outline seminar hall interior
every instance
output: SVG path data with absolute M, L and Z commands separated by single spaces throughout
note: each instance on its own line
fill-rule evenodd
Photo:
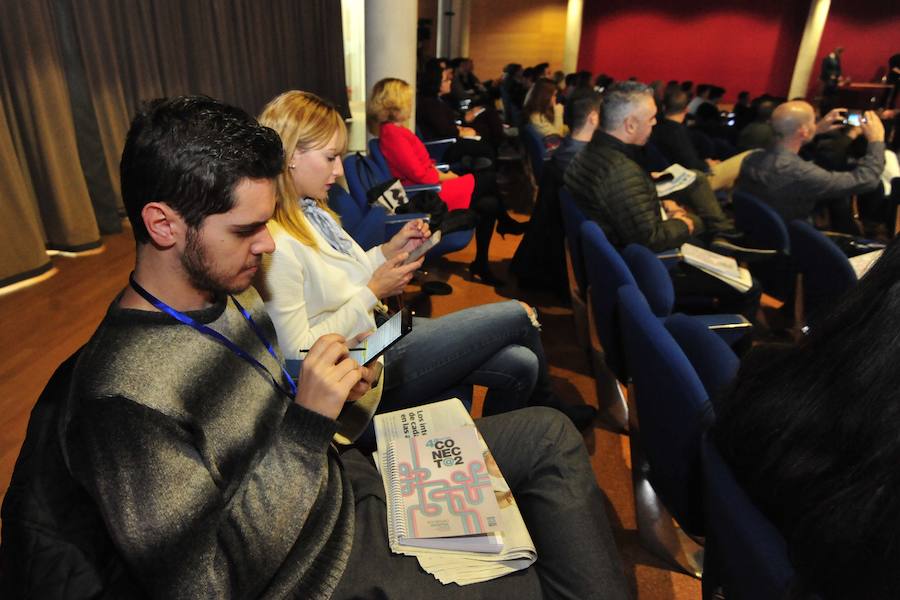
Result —
M 267 2 L 146 0 L 46 1 L 1 0 L 0 5 L 0 344 L 0 499 L 4 499 L 0 543 L 0 594 L 4 597 L 98 597 L 109 580 L 95 545 L 114 555 L 102 518 L 77 524 L 66 516 L 70 500 L 88 498 L 62 456 L 71 382 L 50 376 L 88 342 L 135 270 L 135 240 L 122 195 L 120 160 L 132 118 L 146 100 L 190 94 L 207 95 L 259 117 L 269 102 L 289 89 L 314 93 L 339 112 L 347 128 L 341 168 L 322 203 L 343 237 L 367 251 L 391 239 L 404 212 L 425 213 L 447 229 L 399 294 L 381 298 L 390 311 L 406 310 L 434 320 L 485 305 L 517 299 L 534 308 L 548 393 L 540 402 L 525 393 L 517 406 L 491 407 L 493 384 L 462 378 L 451 388 L 475 418 L 537 403 L 561 411 L 582 436 L 614 546 L 608 555 L 625 597 L 651 600 L 900 597 L 900 382 L 894 362 L 900 343 L 900 167 L 897 162 L 900 80 L 900 4 L 883 0 L 629 1 L 617 0 L 274 0 Z M 394 216 L 382 203 L 387 180 L 429 187 Z M 376 95 L 384 78 L 406 81 L 406 111 L 391 108 Z M 388 132 L 403 127 L 412 151 L 389 147 Z M 465 178 L 472 179 L 462 205 L 447 190 Z M 423 180 L 403 164 L 414 154 L 425 161 Z M 603 581 L 589 597 L 619 597 Z

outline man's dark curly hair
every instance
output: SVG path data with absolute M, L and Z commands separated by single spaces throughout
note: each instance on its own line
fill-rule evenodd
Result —
M 234 204 L 233 189 L 244 179 L 273 179 L 282 171 L 284 164 L 282 143 L 276 132 L 261 125 L 243 110 L 204 96 L 182 96 L 149 101 L 140 108 L 131 123 L 120 163 L 121 184 L 123 200 L 136 240 L 139 244 L 151 241 L 140 213 L 147 203 L 154 201 L 164 202 L 178 212 L 190 227 L 198 228 L 206 216 L 230 211 Z

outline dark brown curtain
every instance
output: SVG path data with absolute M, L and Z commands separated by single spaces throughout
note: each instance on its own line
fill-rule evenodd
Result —
M 117 163 L 131 116 L 142 100 L 187 93 L 205 93 L 257 114 L 267 101 L 286 89 L 305 89 L 331 99 L 349 116 L 345 87 L 340 2 L 331 0 L 0 0 L 0 54 L 7 91 L 2 93 L 8 136 L 0 119 L 0 157 L 5 167 L 20 164 L 22 181 L 14 190 L 9 181 L 0 182 L 1 203 L 14 196 L 20 213 L 34 212 L 26 241 L 17 242 L 17 250 L 5 249 L 0 255 L 0 282 L 38 267 L 17 257 L 20 253 L 46 265 L 44 246 L 72 249 L 99 244 L 99 234 L 118 230 L 121 211 Z M 8 233 L 19 225 L 6 218 L 0 225 L 0 235 L 12 240 Z

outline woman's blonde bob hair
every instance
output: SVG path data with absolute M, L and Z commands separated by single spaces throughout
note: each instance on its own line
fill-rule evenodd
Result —
M 373 87 L 372 92 L 367 103 L 367 125 L 370 132 L 374 135 L 379 135 L 381 125 L 388 122 L 393 123 L 402 123 L 408 120 L 411 113 L 413 96 L 411 86 L 404 80 L 393 78 L 386 78 L 377 82 Z
M 259 119 L 260 123 L 275 130 L 281 138 L 284 149 L 285 165 L 276 182 L 276 204 L 274 220 L 290 234 L 306 245 L 318 247 L 309 224 L 298 205 L 298 193 L 294 185 L 290 168 L 295 150 L 302 152 L 324 148 L 337 131 L 337 149 L 342 155 L 346 150 L 348 136 L 344 120 L 333 104 L 311 93 L 293 90 L 283 93 L 272 100 L 264 107 Z M 337 216 L 328 207 L 326 198 L 314 198 L 319 205 L 330 212 L 338 220 Z

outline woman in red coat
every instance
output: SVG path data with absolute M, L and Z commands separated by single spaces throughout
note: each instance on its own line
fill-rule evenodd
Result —
M 480 220 L 476 226 L 476 258 L 469 268 L 475 279 L 491 285 L 500 285 L 504 283 L 493 275 L 488 266 L 488 251 L 495 224 L 500 235 L 524 233 L 524 224 L 511 219 L 503 206 L 496 184 L 496 176 L 491 170 L 461 175 L 451 172 L 443 173 L 438 171 L 421 140 L 402 124 L 410 118 L 413 95 L 410 85 L 401 79 L 385 78 L 374 85 L 367 107 L 367 117 L 370 131 L 380 137 L 380 146 L 392 175 L 400 179 L 404 185 L 423 184 L 441 184 L 442 188 L 439 194 L 450 210 L 470 208 L 478 214 Z

